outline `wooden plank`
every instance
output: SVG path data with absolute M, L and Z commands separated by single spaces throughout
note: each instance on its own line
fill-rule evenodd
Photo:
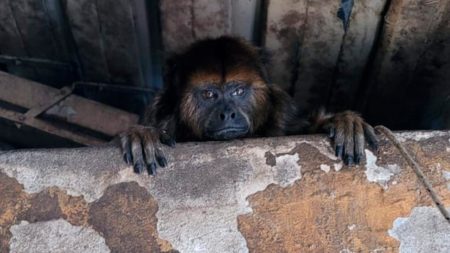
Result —
M 442 19 L 439 25 L 433 34 L 430 45 L 417 65 L 413 80 L 414 87 L 422 87 L 422 89 L 415 88 L 416 91 L 412 98 L 415 103 L 412 107 L 418 108 L 422 115 L 420 127 L 426 129 L 450 129 L 450 2 L 448 2 Z M 423 88 L 427 89 L 424 93 Z M 427 106 L 423 107 L 424 103 Z
M 127 129 L 132 125 L 137 124 L 138 116 L 97 102 L 80 97 L 75 95 L 71 95 L 47 111 L 44 115 L 57 117 L 65 120 L 70 123 L 103 133 L 110 136 L 114 136 Z M 28 109 L 39 107 L 47 104 L 47 101 L 60 94 L 59 90 L 51 87 L 27 80 L 2 72 L 0 72 L 0 100 Z
M 337 111 L 351 109 L 356 101 L 357 92 L 363 77 L 366 67 L 369 63 L 372 50 L 375 45 L 376 41 L 377 32 L 384 21 L 382 15 L 388 0 L 359 0 L 354 2 L 352 13 L 347 31 L 345 35 L 342 47 L 341 55 L 337 63 L 335 77 L 331 92 L 327 106 L 328 110 Z
M 11 0 L 0 0 L 0 6 L 3 6 L 0 9 L 0 54 L 9 54 L 21 57 L 25 57 L 29 56 L 26 50 L 25 43 L 19 30 L 10 4 Z M 33 79 L 37 79 L 38 75 L 33 67 L 27 66 L 22 66 L 8 65 L 8 71 L 15 74 L 28 78 Z
M 299 44 L 298 57 L 298 71 L 293 90 L 295 100 L 301 109 L 309 109 L 323 106 L 328 97 L 330 88 L 332 87 L 335 68 L 339 56 L 344 33 L 342 22 L 336 15 L 340 7 L 340 1 L 331 0 L 317 1 L 307 1 L 305 16 L 306 21 L 303 32 L 303 37 Z
M 57 31 L 57 25 L 51 17 L 49 13 L 49 7 L 51 3 L 47 1 L 23 0 L 10 0 L 9 4 L 17 26 L 23 39 L 27 54 L 28 57 L 47 59 L 61 61 L 68 61 L 70 58 L 62 46 L 64 44 L 64 40 Z M 40 80 L 54 85 L 59 84 L 70 83 L 73 78 L 73 73 L 69 71 L 54 70 L 43 67 L 39 68 L 35 67 L 37 73 L 38 71 L 40 78 L 36 80 Z M 7 54 L 11 55 L 10 53 L 6 52 Z
M 73 1 L 63 0 L 63 8 L 67 16 L 68 22 L 73 35 L 78 53 L 80 57 L 81 66 L 85 79 L 90 81 L 107 82 L 111 82 L 106 59 L 104 52 L 105 46 L 102 39 L 101 28 L 97 11 L 96 1 L 84 0 Z
M 261 0 L 235 0 L 230 2 L 231 6 L 231 33 L 237 36 L 243 37 L 249 41 L 256 42 L 255 33 L 255 28 L 258 28 L 260 20 L 257 20 L 258 17 L 257 12 L 261 4 Z
M 39 119 L 33 118 L 26 120 L 22 114 L 0 108 L 0 117 L 11 121 L 19 125 L 25 125 L 50 134 L 53 135 L 59 136 L 59 137 L 73 141 L 76 143 L 89 146 L 97 146 L 105 143 L 105 141 L 89 136 L 84 135 L 67 130 L 56 127 L 49 123 Z
M 208 37 L 215 37 L 231 33 L 231 25 L 230 18 L 231 6 L 229 1 L 211 0 L 195 0 L 189 1 L 167 0 L 161 0 L 160 4 L 161 18 L 161 23 L 164 47 L 166 52 L 170 53 L 179 51 L 183 49 L 194 41 Z
M 144 86 L 142 73 L 140 68 L 139 55 L 134 18 L 133 7 L 131 2 L 127 0 L 104 0 L 102 1 L 97 1 L 97 12 L 101 28 L 101 33 L 104 45 L 104 51 L 111 79 L 110 81 L 114 83 L 124 83 L 139 86 Z
M 377 124 L 385 124 L 393 129 L 418 127 L 419 118 L 418 107 L 414 107 L 414 98 L 410 96 L 415 93 L 423 93 L 421 84 L 412 85 L 418 65 L 432 40 L 432 36 L 435 32 L 446 10 L 447 0 L 434 1 L 420 0 L 393 0 L 387 15 L 385 28 L 383 32 L 381 44 L 378 49 L 373 68 L 370 74 L 370 81 L 365 96 L 361 96 L 361 103 L 365 109 L 365 115 L 370 118 Z
M 265 47 L 272 56 L 270 70 L 272 81 L 287 91 L 292 90 L 298 70 L 298 61 L 300 45 L 303 40 L 306 22 L 307 0 L 297 0 L 277 1 L 273 0 L 269 2 L 267 14 L 267 22 L 265 34 Z

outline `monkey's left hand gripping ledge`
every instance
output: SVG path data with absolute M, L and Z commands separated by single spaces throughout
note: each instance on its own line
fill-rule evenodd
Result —
M 366 159 L 361 166 L 347 168 L 333 155 L 327 139 L 317 136 L 292 137 L 257 139 L 218 143 L 194 143 L 178 144 L 176 148 L 165 150 L 170 164 L 168 168 L 158 170 L 158 176 L 136 175 L 121 159 L 120 151 L 113 147 L 18 151 L 0 153 L 0 252 L 360 252 L 418 252 L 436 248 L 438 252 L 450 252 L 450 226 L 439 213 L 415 174 L 389 142 L 382 140 L 378 154 L 366 149 Z M 396 134 L 424 168 L 426 175 L 446 206 L 450 208 L 450 132 L 405 132 Z

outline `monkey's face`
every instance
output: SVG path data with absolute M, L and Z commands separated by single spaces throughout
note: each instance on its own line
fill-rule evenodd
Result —
M 203 131 L 202 135 L 208 138 L 218 140 L 231 139 L 241 137 L 249 133 L 251 123 L 248 114 L 247 109 L 250 105 L 248 99 L 252 92 L 249 86 L 245 83 L 231 82 L 220 87 L 216 85 L 207 85 L 194 90 L 197 101 L 202 105 L 199 107 L 202 111 L 199 116 L 199 124 L 203 126 Z
M 227 140 L 247 136 L 257 131 L 267 117 L 268 87 L 263 74 L 258 54 L 255 48 L 241 41 L 224 37 L 216 40 L 208 40 L 195 45 L 183 55 L 178 58 L 177 66 L 179 71 L 177 85 L 180 92 L 179 117 L 198 139 Z
M 252 74 L 244 69 L 239 69 L 231 73 L 224 78 L 217 74 L 207 73 L 199 73 L 192 75 L 188 90 L 182 100 L 182 120 L 193 130 L 194 134 L 203 139 L 224 140 L 232 139 L 246 136 L 252 134 L 255 129 L 260 123 L 260 119 L 266 100 L 266 84 L 260 79 L 256 73 Z

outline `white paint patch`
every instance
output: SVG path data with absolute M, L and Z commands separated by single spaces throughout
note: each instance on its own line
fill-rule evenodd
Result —
M 413 131 L 415 132 L 410 132 L 394 133 L 397 139 L 402 142 L 409 140 L 420 141 L 429 139 L 435 137 L 441 137 L 450 135 L 450 131 Z
M 119 160 L 121 156 L 117 149 L 113 148 L 114 152 L 110 152 L 111 157 L 105 157 L 108 152 L 103 149 L 88 148 L 77 150 L 77 155 L 74 155 L 74 149 L 64 149 L 48 151 L 46 150 L 29 152 L 25 158 L 21 153 L 26 151 L 15 152 L 0 158 L 0 170 L 10 177 L 16 178 L 18 182 L 24 186 L 24 190 L 28 193 L 38 193 L 50 187 L 57 187 L 66 191 L 68 195 L 75 196 L 83 196 L 87 202 L 92 202 L 100 198 L 107 187 L 112 184 L 114 177 L 111 172 L 117 173 L 119 167 L 123 167 L 123 161 Z M 109 171 L 97 170 L 93 170 L 93 164 L 108 164 Z M 107 158 L 108 161 L 102 160 Z
M 386 188 L 388 183 L 392 176 L 399 173 L 400 172 L 400 168 L 398 165 L 394 164 L 390 164 L 385 167 L 381 167 L 376 164 L 377 158 L 370 150 L 366 149 L 365 151 L 366 157 L 366 169 L 365 173 L 367 178 L 369 182 L 375 182 Z
M 438 210 L 437 208 L 429 207 L 417 207 L 412 210 L 411 216 L 406 218 L 397 218 L 393 224 L 393 228 L 388 231 L 390 236 L 400 241 L 400 247 L 399 252 L 402 253 L 428 252 L 439 253 L 446 253 L 450 252 L 450 226 Z
M 295 155 L 289 155 L 289 154 L 276 157 L 276 166 L 275 164 L 276 172 L 276 177 L 277 181 L 280 186 L 285 187 L 292 185 L 295 181 L 301 179 L 302 175 L 301 174 L 301 168 L 299 164 L 298 163 L 300 159 L 297 153 L 293 154 Z M 295 178 L 295 180 L 294 181 L 291 179 Z
M 329 165 L 323 164 L 321 164 L 320 167 L 321 170 L 327 173 L 330 172 L 330 168 L 331 169 Z
M 334 166 L 334 170 L 337 172 L 341 170 L 343 166 L 343 165 L 342 161 L 341 163 L 335 163 Z
M 174 248 L 181 252 L 197 253 L 218 252 L 248 252 L 246 241 L 238 229 L 237 216 L 253 212 L 247 200 L 248 196 L 264 190 L 272 183 L 284 187 L 291 185 L 302 177 L 298 154 L 286 154 L 276 157 L 276 166 L 271 166 L 266 164 L 265 154 L 269 149 L 273 154 L 288 153 L 296 146 L 293 146 L 283 146 L 275 148 L 267 146 L 250 147 L 236 151 L 228 151 L 228 156 L 224 162 L 217 161 L 217 168 L 201 167 L 193 169 L 192 173 L 198 173 L 201 177 L 197 180 L 191 179 L 193 186 L 203 187 L 212 184 L 212 188 L 207 187 L 209 193 L 193 194 L 189 192 L 193 190 L 184 184 L 175 185 L 171 187 L 179 187 L 180 194 L 168 194 L 167 189 L 154 184 L 147 185 L 152 195 L 158 200 L 159 208 L 157 213 L 158 223 L 158 233 L 161 238 L 170 242 Z M 169 172 L 185 174 L 178 169 L 181 165 L 178 165 L 177 170 Z M 220 150 L 216 157 L 223 157 Z M 231 161 L 241 162 L 238 166 Z M 215 169 L 219 171 L 217 175 L 213 174 Z M 225 177 L 233 177 L 231 178 L 221 179 Z M 229 176 L 225 175 L 229 171 Z
M 446 181 L 447 179 L 447 188 L 450 192 L 450 171 L 443 171 L 443 176 Z
M 289 154 L 297 145 L 305 143 L 314 147 L 325 156 L 336 161 L 327 141 L 308 142 L 303 140 L 295 142 L 287 141 L 285 145 L 273 145 L 269 142 L 253 144 L 239 145 L 229 144 L 230 146 L 224 149 L 223 144 L 205 143 L 201 147 L 209 152 L 192 152 L 194 145 L 190 144 L 178 146 L 175 159 L 172 152 L 167 152 L 170 167 L 163 170 L 155 177 L 134 174 L 130 167 L 125 167 L 119 149 L 112 147 L 96 148 L 25 151 L 17 151 L 0 156 L 0 171 L 18 180 L 28 193 L 38 193 L 50 187 L 58 187 L 73 196 L 83 196 L 88 203 L 99 200 L 108 186 L 119 183 L 134 181 L 149 191 L 158 202 L 159 208 L 156 215 L 158 219 L 158 232 L 161 238 L 167 240 L 180 252 L 248 252 L 246 241 L 238 229 L 237 216 L 253 212 L 247 199 L 251 195 L 264 190 L 272 184 L 284 187 L 291 185 L 302 177 L 298 154 Z M 265 155 L 268 150 L 277 157 L 275 166 L 267 165 Z
M 83 253 L 87 252 L 104 253 L 110 252 L 110 250 L 105 243 L 105 239 L 92 229 L 90 228 L 72 225 L 64 220 L 60 219 L 46 222 L 29 223 L 24 221 L 17 225 L 13 225 L 10 229 L 12 236 L 10 243 L 10 252 L 13 253 L 25 252 L 30 253 L 58 253 L 62 252 L 67 253 Z

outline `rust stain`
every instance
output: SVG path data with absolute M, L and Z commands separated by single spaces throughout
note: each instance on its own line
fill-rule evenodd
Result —
M 57 219 L 62 217 L 62 214 L 58 199 L 54 194 L 51 194 L 49 190 L 46 190 L 32 195 L 29 201 L 30 207 L 29 208 L 17 216 L 18 220 L 25 220 L 31 223 L 43 221 L 47 221 Z
M 0 172 L 0 252 L 9 252 L 9 243 L 11 236 L 10 227 L 20 221 L 25 220 L 32 223 L 35 222 L 52 220 L 62 218 L 66 219 L 70 223 L 74 225 L 87 225 L 87 220 L 88 206 L 83 197 L 73 197 L 68 195 L 63 191 L 55 187 L 50 188 L 35 194 L 29 194 L 25 192 L 23 186 L 14 179 Z
M 338 252 L 345 249 L 355 252 L 371 252 L 377 249 L 381 249 L 385 252 L 398 252 L 399 242 L 387 234 L 396 218 L 408 216 L 413 208 L 417 206 L 433 206 L 432 201 L 412 170 L 403 163 L 399 163 L 402 159 L 391 145 L 384 143 L 380 152 L 380 163 L 389 163 L 393 161 L 402 166 L 402 173 L 394 178 L 397 184 L 390 184 L 389 188 L 385 190 L 377 184 L 369 183 L 365 177 L 364 170 L 359 167 L 345 168 L 339 172 L 324 173 L 317 168 L 319 163 L 326 163 L 327 159 L 319 156 L 312 159 L 313 163 L 302 163 L 303 178 L 290 187 L 284 188 L 274 185 L 269 186 L 266 190 L 250 196 L 248 200 L 253 209 L 252 213 L 238 217 L 239 229 L 246 239 L 250 252 Z M 450 195 L 439 167 L 450 168 L 450 158 L 441 152 L 431 152 L 442 145 L 434 141 L 427 141 L 419 143 L 409 142 L 408 147 L 424 167 L 427 175 L 446 205 L 450 205 Z M 301 158 L 316 153 L 306 145 L 300 145 L 296 150 Z
M 23 191 L 23 187 L 14 179 L 11 178 L 0 172 L 0 236 L 0 252 L 9 252 L 9 242 L 11 235 L 9 229 L 16 221 L 17 215 L 28 208 L 28 195 Z
M 93 203 L 90 208 L 89 215 L 89 223 L 99 232 L 104 236 L 107 244 L 112 252 L 176 252 L 168 242 L 158 238 L 156 213 L 158 209 L 157 203 L 151 195 L 143 188 L 136 183 L 122 183 L 108 187 L 101 199 Z

